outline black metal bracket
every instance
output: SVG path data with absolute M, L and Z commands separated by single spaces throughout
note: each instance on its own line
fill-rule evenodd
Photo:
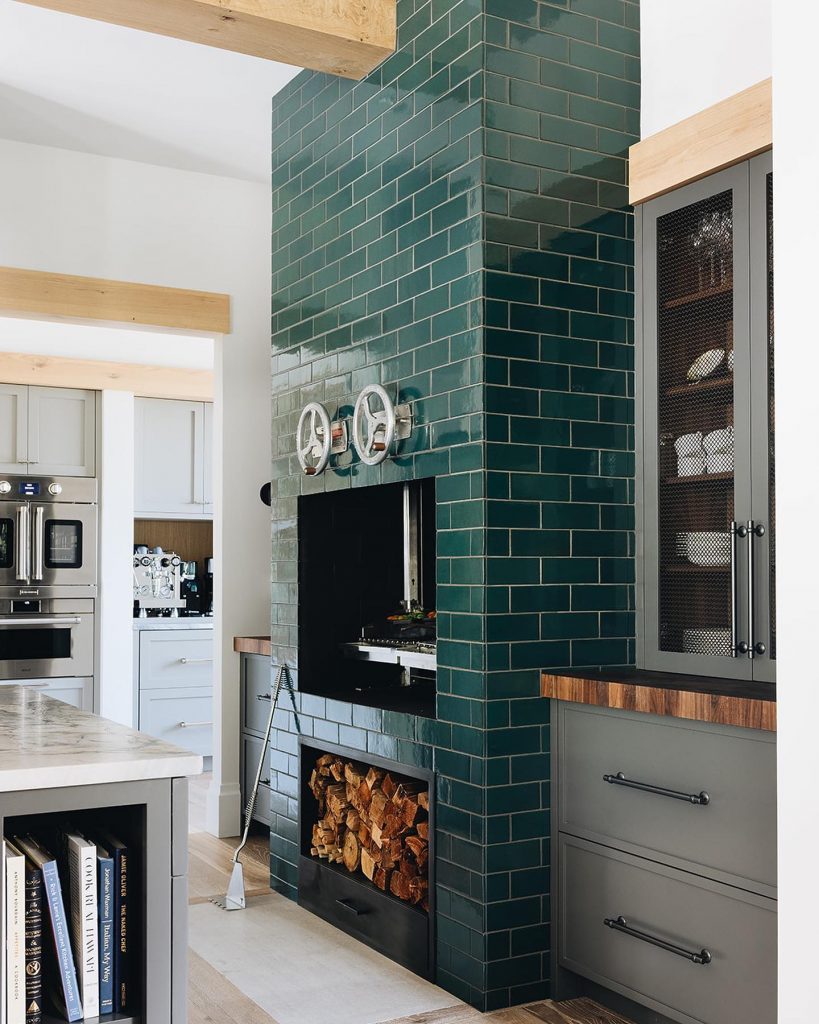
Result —
M 357 916 L 362 916 L 368 912 L 359 908 L 348 898 L 341 898 L 336 900 L 336 903 L 345 910 Z
M 615 918 L 606 918 L 603 922 L 605 926 L 613 930 L 626 934 L 688 960 L 697 965 L 709 965 L 713 959 L 710 951 L 704 948 L 698 952 L 690 951 L 652 935 L 629 926 L 626 919 L 622 915 Z
M 623 771 L 615 774 L 607 774 L 603 775 L 604 782 L 666 797 L 697 805 L 705 806 L 710 803 L 710 796 L 705 790 L 697 794 L 692 794 L 673 790 L 637 781 L 627 779 Z

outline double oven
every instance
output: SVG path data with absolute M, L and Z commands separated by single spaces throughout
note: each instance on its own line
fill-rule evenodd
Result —
M 97 592 L 98 496 L 96 479 L 0 476 L 0 680 L 50 679 L 60 677 L 92 677 L 94 669 L 94 604 Z

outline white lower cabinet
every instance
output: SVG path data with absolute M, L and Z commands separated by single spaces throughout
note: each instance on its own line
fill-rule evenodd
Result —
M 64 702 L 84 711 L 93 712 L 94 708 L 94 681 L 92 677 L 82 678 L 67 677 L 63 678 L 12 680 L 4 681 L 1 685 L 16 685 L 45 693 L 49 696 Z
M 138 682 L 138 729 L 147 734 L 206 757 L 213 756 L 213 643 L 212 630 L 196 629 L 162 629 L 135 631 L 135 660 Z

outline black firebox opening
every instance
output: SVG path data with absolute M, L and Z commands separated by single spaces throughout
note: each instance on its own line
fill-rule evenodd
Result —
M 435 715 L 436 603 L 435 481 L 430 479 L 304 496 L 299 499 L 299 689 L 356 703 L 431 717 Z

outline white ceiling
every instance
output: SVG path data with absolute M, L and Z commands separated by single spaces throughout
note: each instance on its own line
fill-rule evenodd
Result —
M 271 99 L 300 69 L 294 67 L 29 6 L 12 0 L 0 0 L 0 138 L 263 182 L 268 182 L 271 147 L 270 119 Z

